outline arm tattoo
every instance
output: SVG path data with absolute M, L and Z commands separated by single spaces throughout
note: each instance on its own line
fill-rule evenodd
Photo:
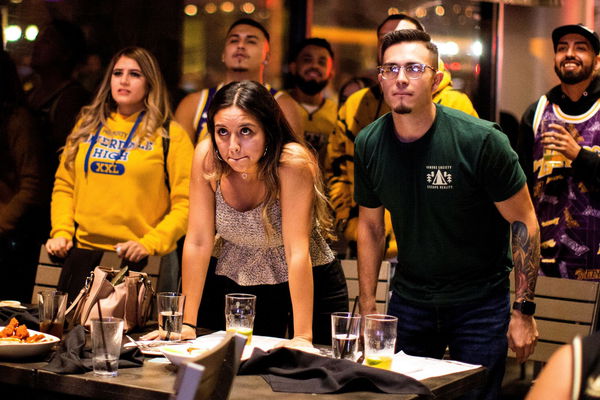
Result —
M 512 251 L 515 274 L 515 299 L 527 299 L 532 300 L 534 297 L 535 288 L 538 272 L 540 256 L 540 238 L 538 229 L 530 235 L 525 224 L 520 221 L 516 221 L 511 224 L 512 238 Z

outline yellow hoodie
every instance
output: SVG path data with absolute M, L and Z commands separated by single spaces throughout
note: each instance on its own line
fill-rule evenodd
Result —
M 339 110 L 335 131 L 330 135 L 327 150 L 325 165 L 327 182 L 330 199 L 336 215 L 336 223 L 344 227 L 344 236 L 349 241 L 357 241 L 357 226 L 358 208 L 353 198 L 354 174 L 353 156 L 354 152 L 354 139 L 363 128 L 391 110 L 385 102 L 379 84 L 370 88 L 365 88 L 353 93 Z M 478 115 L 467 95 L 452 88 L 451 83 L 451 75 L 444 67 L 443 62 L 439 62 L 440 71 L 444 73 L 443 79 L 433 95 L 433 101 L 448 107 L 454 108 L 476 117 Z M 397 256 L 397 247 L 393 233 L 390 216 L 386 209 L 385 219 L 386 227 L 386 258 L 391 258 Z
M 132 240 L 140 242 L 151 255 L 164 255 L 176 249 L 176 241 L 186 232 L 189 203 L 189 183 L 193 149 L 189 136 L 178 123 L 171 121 L 169 130 L 170 144 L 167 159 L 167 165 L 170 187 L 170 192 L 165 184 L 163 141 L 158 131 L 147 141 L 123 153 L 119 160 L 115 160 L 131 131 L 138 114 L 127 117 L 114 113 L 107 123 L 111 133 L 104 127 L 90 153 L 86 174 L 84 167 L 92 135 L 85 143 L 80 143 L 73 167 L 70 171 L 65 167 L 63 158 L 56 173 L 51 206 L 52 230 L 50 236 L 71 239 L 75 236 L 78 248 L 113 250 L 116 243 Z

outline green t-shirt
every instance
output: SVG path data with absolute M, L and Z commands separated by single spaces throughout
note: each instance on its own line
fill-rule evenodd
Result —
M 355 140 L 355 201 L 362 206 L 372 208 L 383 206 L 391 212 L 393 226 L 398 245 L 398 264 L 392 286 L 397 294 L 411 302 L 432 305 L 446 305 L 473 302 L 508 284 L 508 274 L 512 266 L 509 224 L 500 214 L 493 203 L 509 199 L 525 185 L 525 176 L 519 165 L 517 155 L 510 147 L 508 140 L 495 124 L 440 105 L 436 105 L 436 118 L 430 130 L 418 141 L 403 144 L 395 135 L 392 117 L 389 112 L 362 130 Z

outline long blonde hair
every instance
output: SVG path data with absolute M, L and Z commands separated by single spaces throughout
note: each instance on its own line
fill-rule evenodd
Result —
M 212 99 L 208 112 L 207 125 L 215 155 L 210 157 L 214 160 L 214 169 L 206 178 L 218 180 L 232 171 L 228 164 L 222 160 L 219 154 L 215 139 L 215 123 L 214 118 L 217 112 L 228 107 L 236 106 L 251 115 L 261 124 L 266 137 L 266 150 L 258 165 L 258 178 L 265 182 L 266 190 L 266 197 L 262 207 L 262 218 L 268 237 L 272 236 L 274 229 L 267 212 L 269 208 L 278 198 L 280 187 L 278 168 L 281 163 L 288 162 L 292 163 L 299 162 L 310 167 L 313 178 L 314 195 L 313 210 L 313 215 L 315 226 L 325 238 L 335 239 L 333 224 L 332 210 L 324 191 L 324 186 L 317 159 L 314 154 L 307 146 L 303 137 L 295 133 L 290 127 L 278 104 L 270 93 L 262 84 L 252 81 L 241 81 L 228 84 L 219 90 Z M 297 146 L 290 146 L 291 143 L 297 143 Z
M 147 50 L 140 47 L 127 47 L 115 54 L 107 68 L 99 89 L 91 104 L 82 108 L 78 116 L 78 121 L 73 131 L 68 137 L 64 148 L 65 156 L 65 164 L 67 168 L 72 168 L 78 149 L 78 144 L 88 139 L 101 125 L 106 127 L 106 123 L 112 113 L 118 108 L 111 94 L 111 77 L 116 63 L 122 57 L 127 57 L 133 59 L 139 64 L 142 74 L 146 78 L 147 92 L 144 102 L 146 112 L 133 140 L 136 145 L 148 139 L 159 129 L 164 137 L 169 133 L 160 127 L 172 116 L 168 92 L 156 58 Z

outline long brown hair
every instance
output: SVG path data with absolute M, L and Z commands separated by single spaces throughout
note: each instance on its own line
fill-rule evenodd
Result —
M 78 150 L 78 145 L 89 138 L 101 125 L 106 127 L 106 123 L 112 113 L 118 108 L 111 94 L 111 77 L 116 63 L 122 57 L 127 57 L 136 61 L 139 65 L 147 84 L 147 94 L 144 100 L 146 113 L 132 143 L 138 144 L 149 138 L 159 129 L 163 136 L 169 134 L 160 127 L 169 119 L 173 119 L 167 89 L 156 58 L 147 50 L 140 47 L 128 47 L 115 54 L 106 70 L 104 77 L 94 99 L 90 105 L 83 107 L 78 116 L 77 125 L 67 139 L 65 149 L 65 164 L 67 168 L 71 168 Z
M 207 126 L 216 156 L 210 158 L 214 159 L 214 171 L 206 178 L 218 180 L 232 171 L 228 164 L 218 156 L 218 149 L 215 138 L 215 116 L 220 110 L 234 106 L 243 110 L 253 117 L 260 123 L 265 135 L 266 150 L 264 156 L 258 161 L 258 178 L 266 183 L 266 197 L 262 207 L 262 218 L 268 235 L 273 234 L 273 227 L 267 213 L 268 208 L 277 200 L 280 190 L 280 184 L 278 172 L 279 165 L 286 160 L 292 162 L 299 161 L 308 166 L 312 172 L 314 191 L 313 213 L 316 226 L 324 237 L 333 239 L 333 221 L 330 206 L 323 190 L 323 183 L 317 160 L 312 152 L 307 146 L 303 137 L 297 134 L 292 130 L 278 104 L 270 93 L 262 84 L 252 81 L 231 82 L 223 87 L 215 94 L 208 111 Z M 292 143 L 296 143 L 301 146 L 285 146 Z

